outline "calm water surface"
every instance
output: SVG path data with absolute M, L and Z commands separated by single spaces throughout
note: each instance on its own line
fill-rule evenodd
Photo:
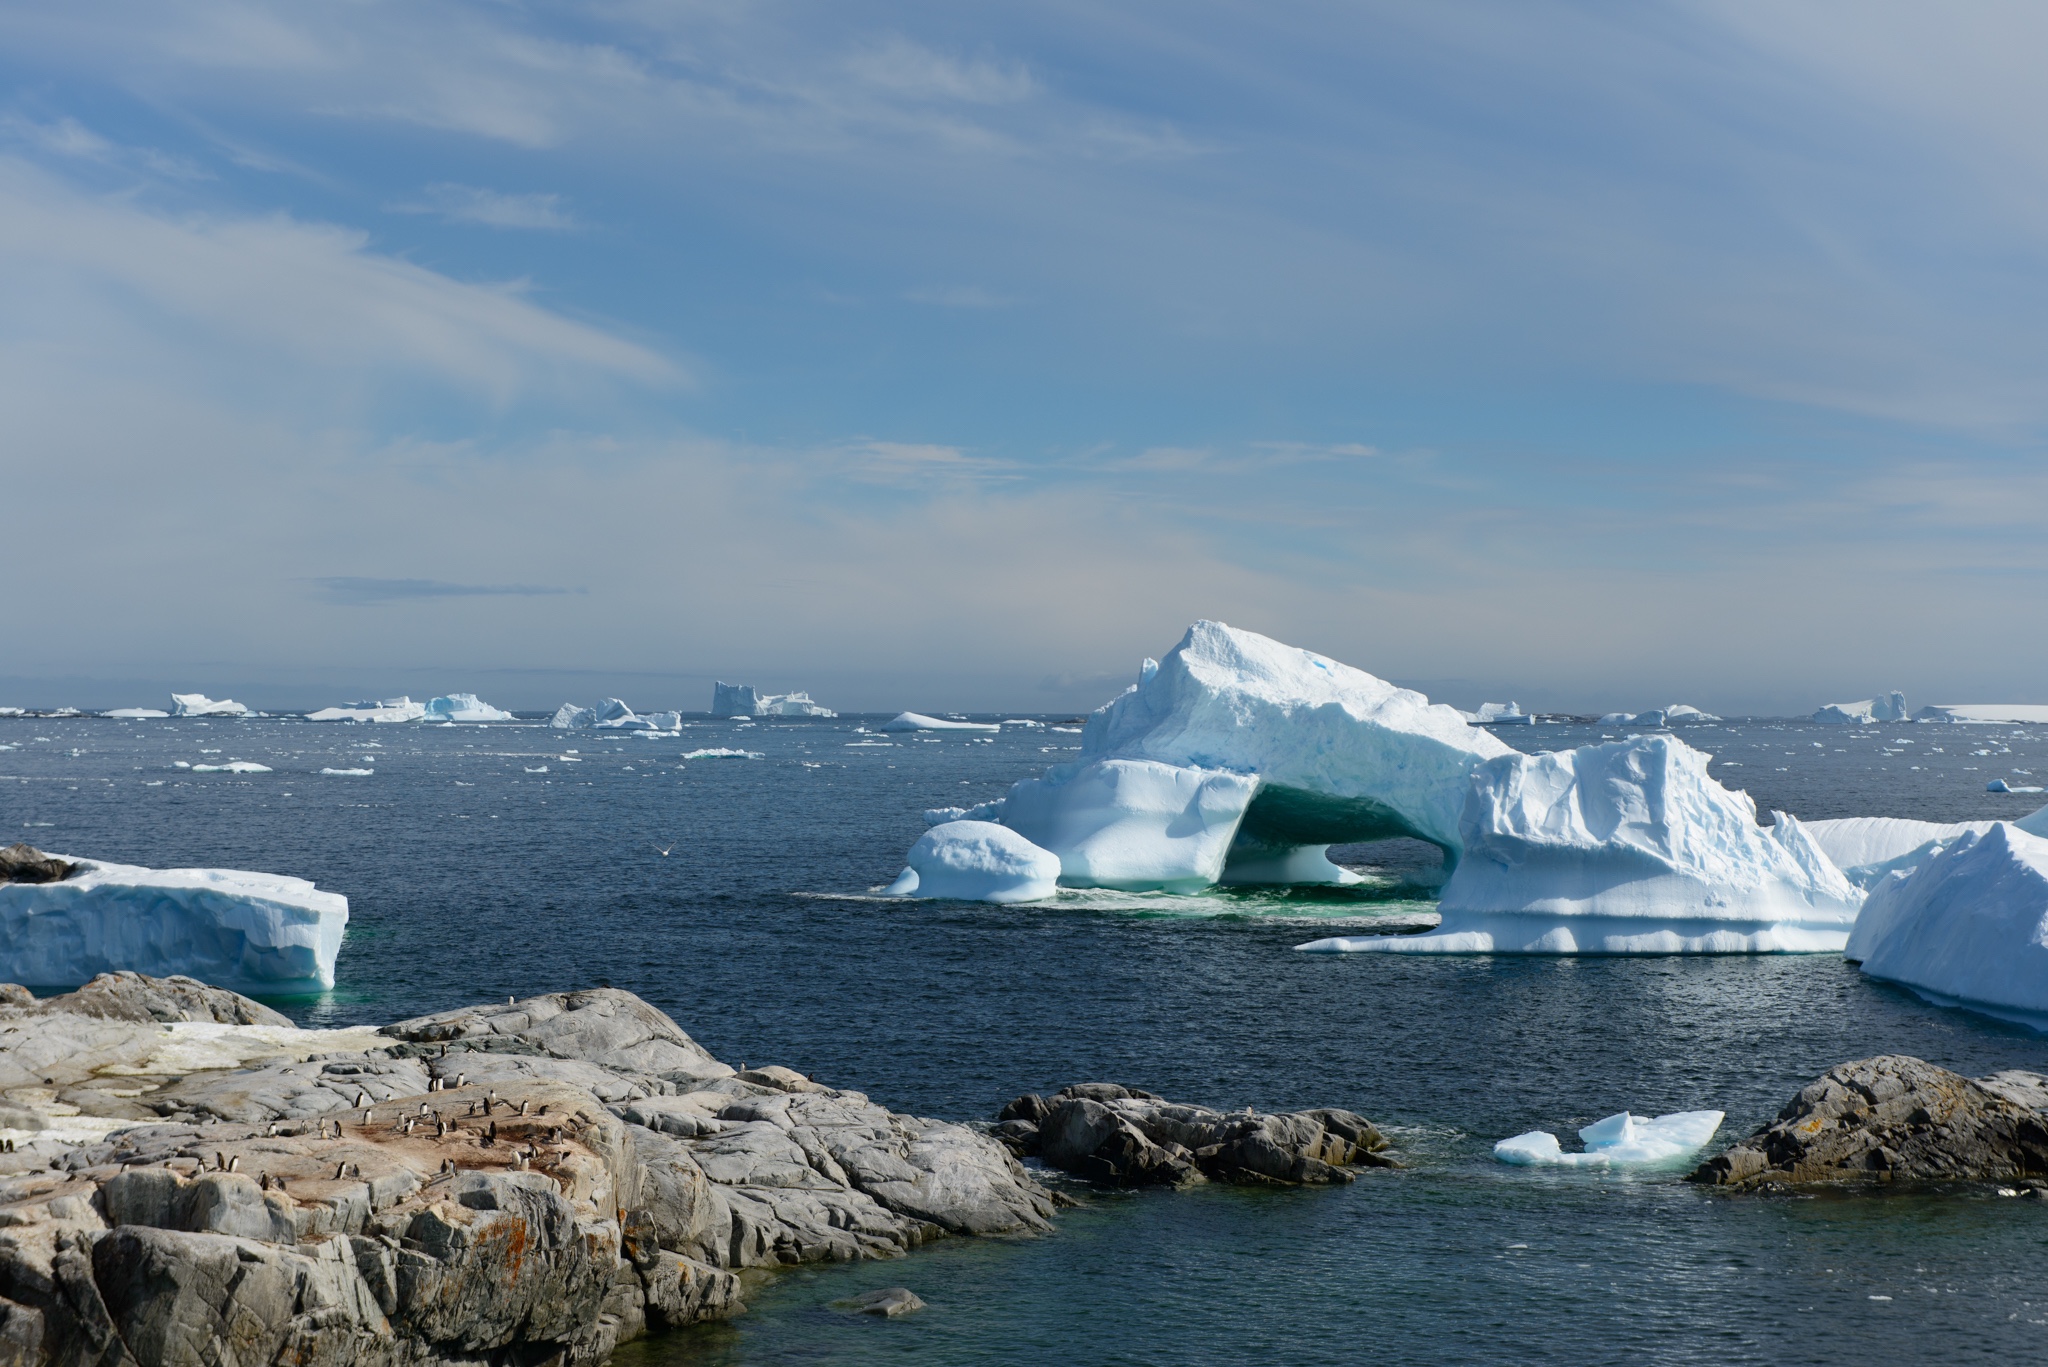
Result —
M 2043 1038 L 1869 982 L 1834 956 L 1602 960 L 1299 955 L 1290 947 L 1345 926 L 1428 911 L 1429 858 L 1410 845 L 1347 848 L 1345 858 L 1383 871 L 1364 894 L 1084 895 L 1023 908 L 869 900 L 922 828 L 923 807 L 976 803 L 1065 755 L 1080 737 L 1048 729 L 930 739 L 875 736 L 842 722 L 702 722 L 658 742 L 545 729 L 26 719 L 0 723 L 0 833 L 64 852 L 150 865 L 237 865 L 308 876 L 352 900 L 337 992 L 278 1004 L 309 1025 L 380 1021 L 482 999 L 609 982 L 655 1001 L 723 1059 L 786 1063 L 918 1114 L 979 1119 L 1019 1092 L 1107 1078 L 1222 1107 L 1349 1106 L 1388 1128 L 1412 1165 L 1334 1191 L 1095 1194 L 1048 1239 L 942 1243 L 903 1261 L 795 1271 L 762 1280 L 747 1317 L 634 1346 L 621 1360 L 641 1364 L 1069 1361 L 1079 1363 L 1831 1362 L 2039 1358 L 2048 1352 L 2048 1205 L 1968 1192 L 1898 1197 L 1725 1198 L 1661 1178 L 1536 1173 L 1491 1162 L 1493 1141 L 1536 1126 L 1562 1131 L 1618 1110 L 1726 1109 L 1725 1138 L 1746 1133 L 1832 1063 L 1880 1051 L 1909 1052 L 1967 1072 L 2048 1065 Z M 1801 818 L 1886 814 L 1944 820 L 2021 816 L 2041 798 L 1984 791 L 2048 774 L 2048 733 L 2005 727 L 1745 725 L 1686 728 L 1724 781 Z M 829 1307 L 857 1290 L 909 1284 L 931 1308 L 903 1321 L 874 1322 Z M 1524 749 L 1581 745 L 1614 729 L 1548 726 L 1499 733 Z M 272 765 L 270 775 L 195 774 L 173 766 L 241 758 Z M 321 767 L 375 769 L 370 777 L 321 777 Z M 761 758 L 685 758 L 721 747 Z

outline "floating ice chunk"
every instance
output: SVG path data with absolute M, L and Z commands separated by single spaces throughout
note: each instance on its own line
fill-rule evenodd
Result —
M 2043 786 L 2033 785 L 2012 785 L 2003 779 L 1995 779 L 1987 784 L 1987 792 L 2015 794 L 2039 793 L 2044 791 Z
M 78 859 L 79 868 L 59 883 L 0 883 L 0 960 L 9 978 L 37 987 L 73 987 L 103 972 L 131 970 L 154 975 L 186 974 L 217 985 L 272 991 L 314 990 L 333 987 L 335 962 L 349 914 L 342 895 L 319 891 L 307 880 L 263 873 L 216 869 L 152 869 Z
M 1017 727 L 1029 729 L 1045 729 L 1045 723 L 1038 720 L 1018 718 L 1020 719 L 1005 719 L 999 724 L 1002 726 Z
M 375 771 L 371 768 L 348 768 L 324 767 L 319 771 L 322 776 L 371 776 Z
M 833 718 L 837 713 L 814 702 L 806 692 L 794 692 L 786 694 L 761 694 L 751 685 L 733 685 L 715 682 L 712 715 L 735 719 L 760 716 L 787 716 Z
M 1906 720 L 1908 716 L 1906 699 L 1902 692 L 1894 690 L 1880 697 L 1852 702 L 1825 704 L 1809 718 L 1816 723 L 1842 725 L 1865 725 L 1880 722 L 1894 722 Z
M 1003 824 L 1058 855 L 1068 885 L 1140 890 L 1192 891 L 1218 883 L 1245 812 L 1260 784 L 1256 777 L 1228 771 L 1179 766 L 1134 759 L 1105 759 L 1082 765 L 1056 767 L 1043 778 L 1016 783 L 1000 808 Z
M 246 716 L 250 710 L 243 705 L 232 700 L 214 700 L 201 693 L 178 694 L 174 692 L 171 696 L 173 704 L 170 715 L 178 717 L 229 716 Z
M 269 773 L 274 771 L 269 767 L 255 762 L 237 760 L 221 764 L 196 764 L 191 766 L 191 771 L 197 773 Z
M 885 895 L 970 900 L 1009 903 L 1040 900 L 1054 896 L 1061 873 L 1061 859 L 1005 826 L 983 821 L 958 820 L 932 827 L 911 847 L 905 872 L 885 890 Z
M 646 715 L 643 719 L 648 722 L 654 731 L 680 732 L 682 722 L 681 713 L 674 711 L 664 711 Z
M 759 759 L 765 757 L 759 752 L 751 752 L 740 749 L 719 747 L 694 750 L 680 757 L 685 760 L 724 758 Z
M 2048 724 L 2048 705 L 2006 704 L 1945 704 L 1922 707 L 1912 718 L 1916 721 L 1989 723 Z
M 1694 1111 L 1648 1118 L 1620 1112 L 1577 1131 L 1586 1149 L 1582 1152 L 1563 1151 L 1556 1136 L 1546 1131 L 1533 1131 L 1497 1142 L 1493 1151 L 1497 1160 L 1513 1165 L 1534 1166 L 1655 1168 L 1680 1165 L 1689 1160 L 1712 1139 L 1725 1117 L 1722 1111 Z
M 991 732 L 999 732 L 1001 728 L 996 724 L 976 723 L 943 719 L 910 712 L 904 712 L 877 728 L 884 732 L 933 731 L 953 730 Z
M 1968 832 L 1933 853 L 1912 872 L 1892 873 L 1871 892 L 1844 953 L 1868 975 L 1900 983 L 1943 1004 L 1959 1004 L 2048 1030 L 2048 840 L 2013 823 L 1999 822 L 1983 833 Z
M 459 693 L 432 698 L 424 707 L 425 720 L 476 723 L 515 720 L 514 714 L 485 703 L 475 693 Z
M 1510 701 L 1506 703 L 1483 703 L 1473 717 L 1478 724 L 1525 724 L 1533 722 L 1534 718 L 1521 710 L 1517 701 Z
M 108 711 L 102 715 L 110 719 L 163 719 L 169 717 L 169 713 L 161 710 L 145 708 L 122 708 Z
M 970 807 L 947 807 L 928 809 L 922 814 L 927 826 L 933 826 L 956 820 L 999 822 L 1006 800 L 999 798 Z
M 1846 818 L 1802 823 L 1806 832 L 1852 883 L 1868 892 L 1890 873 L 1914 869 L 1934 852 L 1966 834 L 1987 832 L 1995 822 L 1938 823 L 1899 818 Z
M 1475 772 L 1463 820 L 1465 855 L 1442 890 L 1439 930 L 1421 935 L 1323 939 L 1299 947 L 1319 951 L 1566 954 L 1796 952 L 1836 950 L 1845 944 L 1863 897 L 1794 819 L 1780 812 L 1773 828 L 1757 826 L 1753 801 L 1708 776 L 1709 757 L 1667 734 L 1543 754 L 1501 756 Z
M 1622 712 L 1612 712 L 1599 717 L 1599 725 L 1629 725 L 1635 721 L 1635 714 Z
M 386 724 L 416 722 L 428 716 L 425 705 L 412 701 L 407 695 L 389 699 L 352 702 L 306 714 L 306 720 L 320 722 L 343 721 Z
M 1674 722 L 1701 723 L 1722 721 L 1721 717 L 1686 704 L 1674 704 L 1662 709 L 1667 724 Z
M 571 729 L 592 727 L 598 718 L 594 709 L 577 706 L 571 703 L 563 703 L 551 719 L 550 726 L 559 729 Z
M 19 707 L 9 706 L 4 707 L 0 707 L 0 716 L 11 717 L 20 717 L 25 715 L 25 709 Z

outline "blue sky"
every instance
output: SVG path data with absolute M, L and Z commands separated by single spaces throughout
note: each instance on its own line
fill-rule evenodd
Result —
M 280 703 L 466 687 L 523 707 L 614 689 L 640 704 L 698 706 L 712 675 L 810 690 L 847 708 L 1092 706 L 1201 615 L 1268 632 L 1463 703 L 1792 711 L 1897 686 L 1926 701 L 2048 700 L 2048 475 L 2040 459 L 2048 398 L 2048 106 L 2029 59 L 2048 37 L 2048 12 L 2021 4 L 1126 4 L 1122 5 L 156 3 L 0 6 L 0 403 L 13 514 L 0 559 L 18 607 L 85 628 L 13 636 L 0 701 L 117 703 L 172 683 Z

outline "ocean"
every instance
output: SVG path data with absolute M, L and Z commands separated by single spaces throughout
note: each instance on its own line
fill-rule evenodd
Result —
M 972 805 L 1072 754 L 1080 735 L 1053 726 L 931 736 L 876 735 L 877 718 L 692 722 L 677 739 L 555 731 L 542 726 L 316 725 L 288 720 L 0 719 L 0 832 L 59 853 L 150 865 L 244 867 L 307 877 L 350 898 L 351 920 L 334 993 L 272 1002 L 308 1026 L 384 1021 L 479 1000 L 604 984 L 639 992 L 726 1061 L 785 1064 L 920 1116 L 985 1120 L 1015 1094 L 1104 1079 L 1218 1107 L 1348 1107 L 1393 1137 L 1406 1165 L 1332 1190 L 1089 1193 L 1048 1238 L 939 1242 L 903 1261 L 793 1270 L 759 1279 L 745 1317 L 631 1345 L 621 1363 L 1281 1363 L 2010 1361 L 2048 1350 L 2048 1205 L 1984 1191 L 1729 1197 L 1662 1176 L 1533 1171 L 1494 1163 L 1494 1141 L 1533 1128 L 1568 1131 L 1614 1111 L 1726 1110 L 1722 1141 L 1748 1133 L 1833 1063 L 1881 1052 L 1906 1052 L 1967 1073 L 2048 1066 L 2044 1037 L 1867 980 L 1837 956 L 1545 958 L 1295 954 L 1293 945 L 1350 927 L 1413 925 L 1430 914 L 1434 851 L 1408 842 L 1340 848 L 1338 858 L 1376 873 L 1363 889 L 1163 896 L 1078 892 L 1024 907 L 876 899 L 934 806 Z M 2025 815 L 2042 796 L 1986 792 L 2048 774 L 2048 728 L 1735 722 L 1682 728 L 1722 781 L 1803 819 L 1876 814 L 1944 821 Z M 911 1286 L 930 1308 L 894 1322 L 844 1314 L 831 1301 L 890 1284 Z M 1563 748 L 1625 733 L 1612 727 L 1535 726 L 1497 732 L 1522 749 Z M 196 773 L 177 764 L 268 764 L 266 774 Z

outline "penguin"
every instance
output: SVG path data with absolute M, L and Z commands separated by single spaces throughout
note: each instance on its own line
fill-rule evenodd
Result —
M 446 1043 L 442 1043 L 439 1047 L 438 1057 L 442 1058 L 446 1057 L 448 1048 Z
M 273 1122 L 267 1127 L 267 1137 L 278 1137 L 280 1130 L 280 1126 Z
M 216 1170 L 221 1171 L 227 1171 L 227 1161 L 224 1154 L 217 1152 L 215 1156 Z
M 529 1101 L 523 1099 L 519 1105 L 519 1115 L 523 1117 L 527 1116 L 529 1109 Z
M 449 1127 L 447 1122 L 437 1116 L 436 1119 L 436 1138 L 444 1137 L 448 1132 Z
M 466 1073 L 458 1072 L 454 1086 L 459 1089 L 465 1085 L 466 1079 Z
M 544 1116 L 548 1114 L 549 1107 L 547 1103 L 542 1103 L 539 1107 L 538 1114 Z
M 429 1104 L 422 1100 L 418 1109 L 418 1114 L 423 1116 L 429 1113 Z
M 369 1099 L 366 1092 L 359 1089 L 357 1093 L 353 1104 L 355 1108 L 360 1109 L 366 1106 Z
M 495 1099 L 494 1095 L 485 1097 L 482 1103 L 483 1114 L 487 1116 L 491 1115 L 494 1111 Z
M 337 1167 L 334 1180 L 341 1180 L 346 1176 L 348 1164 L 344 1161 L 337 1164 Z
M 519 1154 L 515 1153 L 512 1165 L 515 1170 L 523 1171 L 528 1169 L 528 1161 L 524 1154 Z
M 229 1158 L 226 1167 L 226 1171 L 231 1172 L 235 1172 L 239 1170 L 240 1159 L 238 1154 Z
M 362 1124 L 367 1127 L 374 1122 L 374 1112 L 366 1109 L 363 1116 Z
M 497 1128 L 494 1120 L 488 1125 L 481 1143 L 485 1146 L 494 1146 L 497 1138 Z
M 430 1081 L 429 1089 L 430 1093 L 442 1090 L 444 1086 L 444 1081 L 438 1077 Z
M 451 1174 L 456 1170 L 455 1165 L 452 1159 L 444 1159 L 440 1169 L 443 1174 Z

